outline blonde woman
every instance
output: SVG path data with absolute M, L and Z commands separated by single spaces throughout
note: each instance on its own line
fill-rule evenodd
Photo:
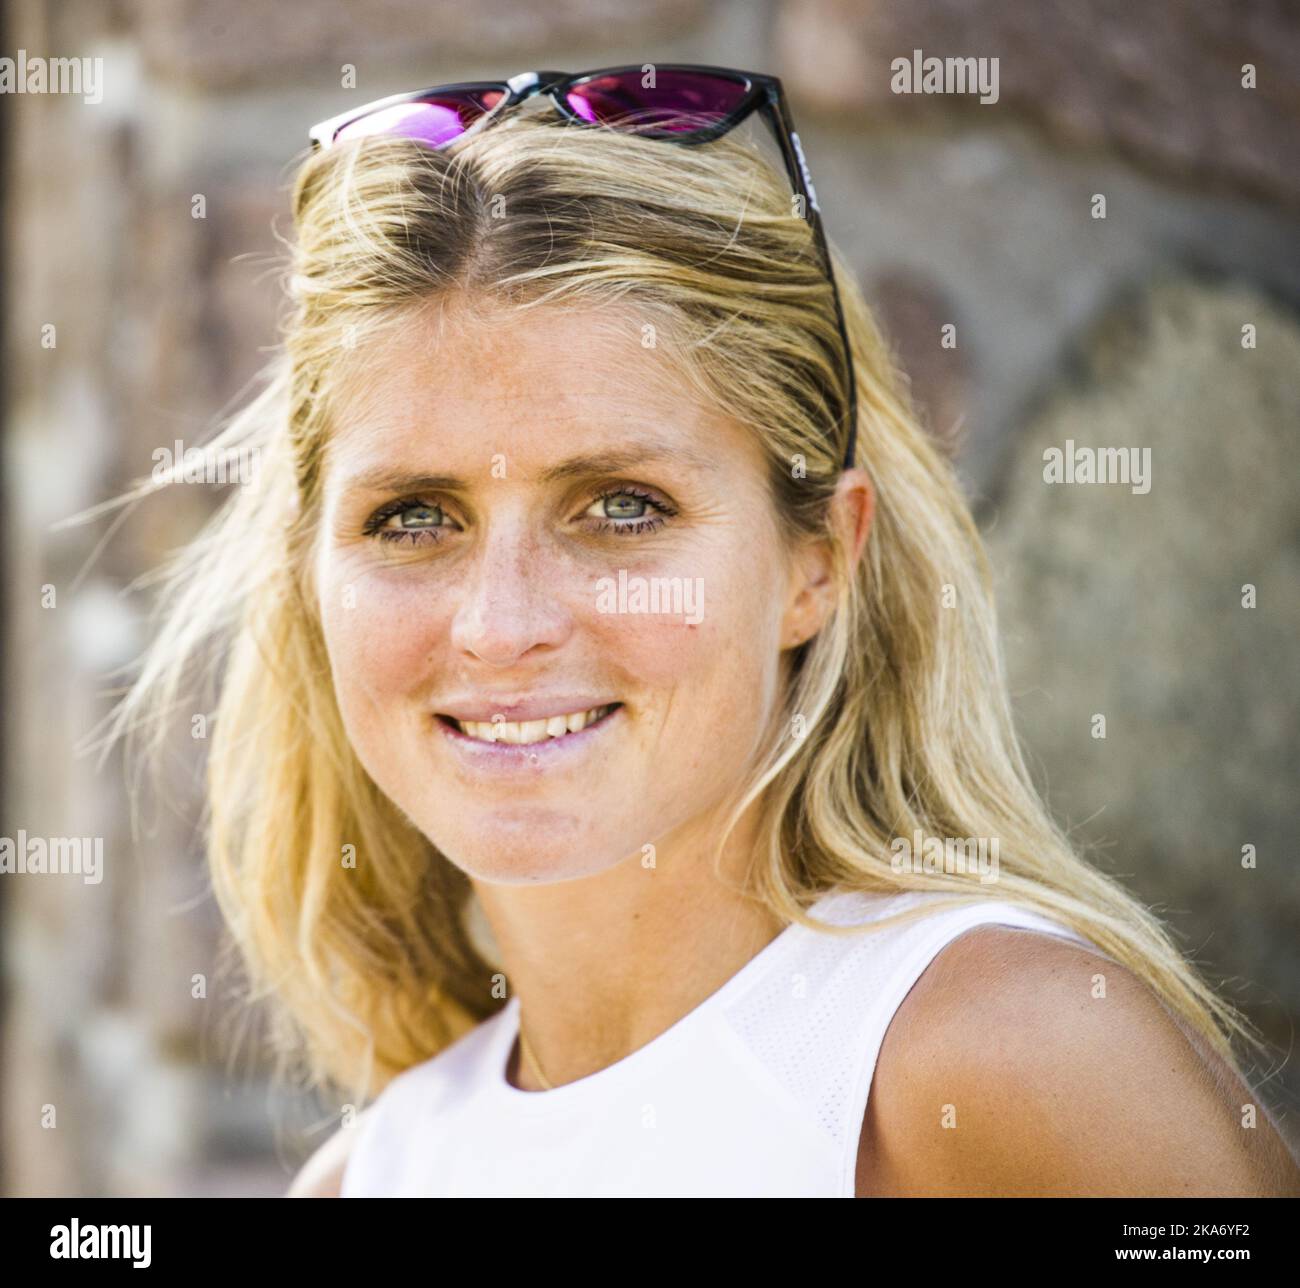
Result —
M 292 1195 L 1275 1195 L 1300 1193 L 1297 1165 L 1242 1074 L 1232 1040 L 1255 1038 L 1130 895 L 1077 857 L 1032 790 L 1010 722 L 982 547 L 951 470 L 920 429 L 852 278 L 834 280 L 811 178 L 777 80 L 733 69 L 660 66 L 524 76 L 400 95 L 321 124 L 296 181 L 292 313 L 267 388 L 212 444 L 215 457 L 256 451 L 260 470 L 173 568 L 167 617 L 114 731 L 176 719 L 188 664 L 215 641 L 225 662 L 208 781 L 213 884 L 257 997 L 276 1008 L 280 1052 L 342 1108 L 342 1126 L 294 1181 Z M 786 173 L 765 164 L 732 128 L 751 116 L 772 126 Z

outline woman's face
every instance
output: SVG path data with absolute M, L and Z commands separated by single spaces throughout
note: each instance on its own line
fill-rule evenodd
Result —
M 335 405 L 315 572 L 336 694 L 350 741 L 371 778 L 450 860 L 475 879 L 503 883 L 556 881 L 594 874 L 709 823 L 747 768 L 778 697 L 781 652 L 811 634 L 825 593 L 824 564 L 784 552 L 759 450 L 744 428 L 704 409 L 637 327 L 601 325 L 607 314 L 535 311 L 483 320 L 448 314 L 440 331 L 429 313 L 413 314 L 396 335 L 356 358 Z

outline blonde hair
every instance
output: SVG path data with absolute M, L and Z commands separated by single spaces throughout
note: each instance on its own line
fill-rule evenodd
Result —
M 207 846 L 215 893 L 249 977 L 249 999 L 270 1002 L 283 1073 L 364 1098 L 498 1009 L 493 972 L 467 925 L 468 879 L 373 784 L 350 747 L 339 715 L 307 565 L 318 513 L 332 394 L 357 353 L 420 305 L 456 302 L 494 309 L 617 307 L 647 326 L 699 397 L 748 425 L 766 450 L 774 508 L 790 540 L 825 532 L 844 441 L 845 375 L 829 286 L 784 178 L 732 135 L 704 147 L 677 146 L 518 114 L 441 153 L 407 141 L 374 140 L 306 158 L 293 185 L 295 229 L 284 340 L 261 393 L 208 444 L 213 460 L 256 450 L 261 468 L 164 571 L 163 622 L 110 726 L 107 743 L 150 727 L 153 748 L 165 736 L 193 663 L 218 643 L 222 670 L 207 773 Z M 983 546 L 950 464 L 923 431 L 858 287 L 835 255 L 858 390 L 858 463 L 872 478 L 877 503 L 866 555 L 852 575 L 836 546 L 842 595 L 828 624 L 793 655 L 779 717 L 731 818 L 755 802 L 764 840 L 754 858 L 748 891 L 783 921 L 817 925 L 805 910 L 826 889 L 945 891 L 957 903 L 996 898 L 1037 910 L 1077 930 L 1147 983 L 1171 1012 L 1234 1066 L 1232 1038 L 1257 1041 L 1247 1022 L 1196 975 L 1157 920 L 1123 888 L 1081 860 L 1036 795 L 1012 727 Z M 997 892 L 957 874 L 897 873 L 890 864 L 891 841 L 915 834 L 999 839 Z M 138 499 L 158 486 L 146 481 L 120 501 Z M 349 844 L 363 861 L 345 867 L 340 856 Z

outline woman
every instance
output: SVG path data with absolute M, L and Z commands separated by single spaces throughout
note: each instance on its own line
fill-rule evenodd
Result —
M 170 614 L 115 728 L 172 711 L 187 664 L 209 639 L 228 643 L 209 767 L 209 849 L 217 894 L 254 986 L 283 1022 L 279 1049 L 317 1085 L 370 1105 L 306 1163 L 290 1194 L 816 1195 L 1297 1194 L 1298 1167 L 1238 1068 L 1231 1039 L 1254 1040 L 1239 1016 L 1198 978 L 1151 914 L 1074 854 L 1032 790 L 1009 720 L 983 552 L 952 471 L 918 426 L 859 292 L 842 269 L 837 297 L 804 198 L 817 202 L 782 100 L 767 97 L 797 192 L 732 134 L 737 102 L 703 148 L 607 125 L 568 81 L 538 113 L 523 104 L 559 74 L 540 72 L 470 106 L 491 115 L 452 141 L 401 126 L 419 95 L 350 115 L 353 138 L 329 122 L 295 184 L 294 310 L 268 388 L 211 446 L 214 456 L 254 452 L 261 469 L 172 571 Z

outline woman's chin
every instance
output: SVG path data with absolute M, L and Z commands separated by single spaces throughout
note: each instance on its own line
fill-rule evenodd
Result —
M 617 865 L 617 859 L 606 862 L 579 862 L 572 852 L 552 855 L 521 852 L 517 850 L 509 853 L 495 852 L 489 853 L 477 852 L 465 858 L 453 860 L 456 866 L 474 880 L 501 885 L 519 885 L 548 884 L 590 877 Z
M 631 856 L 640 856 L 644 841 L 621 841 L 609 835 L 593 835 L 589 818 L 572 812 L 520 806 L 486 813 L 480 826 L 439 843 L 435 834 L 434 843 L 455 866 L 474 879 L 501 884 L 549 883 L 591 876 L 610 869 Z

